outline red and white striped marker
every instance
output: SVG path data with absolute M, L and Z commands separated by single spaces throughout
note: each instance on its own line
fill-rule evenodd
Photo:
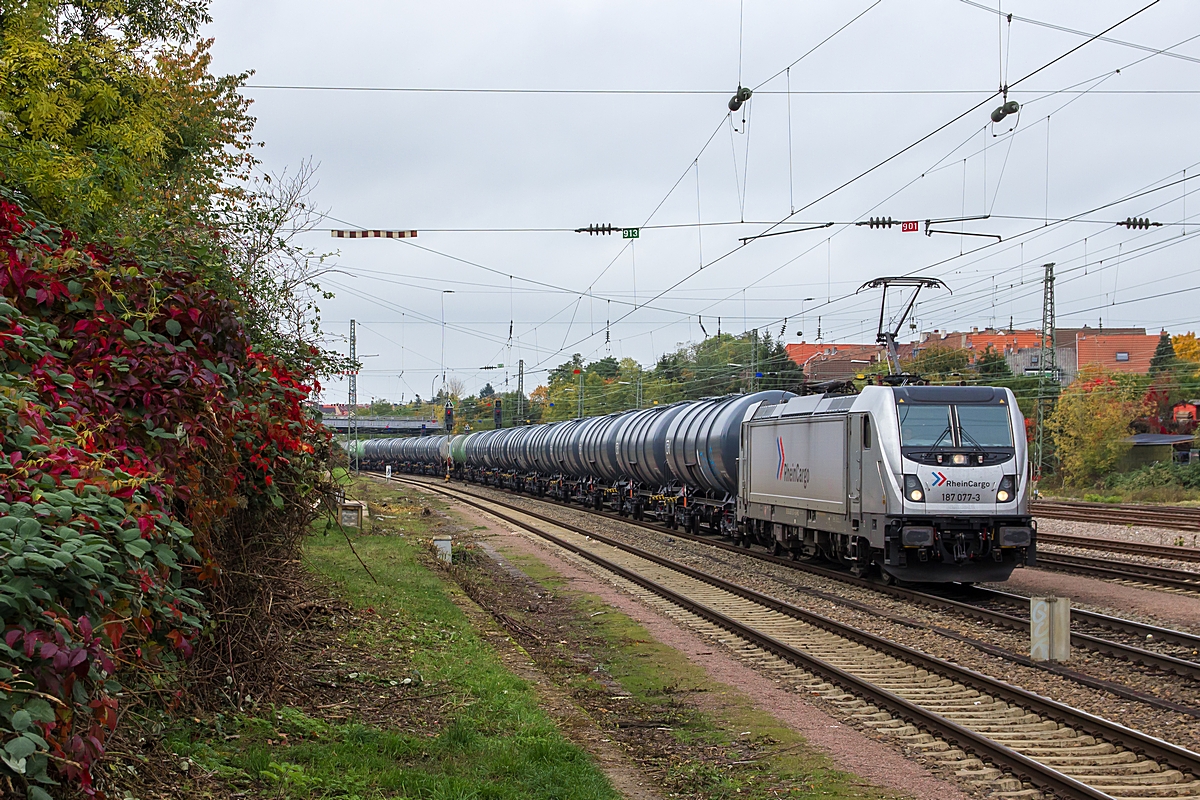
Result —
M 415 230 L 335 230 L 331 230 L 331 236 L 335 238 L 387 238 L 392 239 L 413 238 L 417 237 L 418 232 Z

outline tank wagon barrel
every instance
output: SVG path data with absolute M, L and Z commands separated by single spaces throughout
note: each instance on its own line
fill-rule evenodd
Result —
M 869 386 L 857 394 L 795 395 L 781 390 L 689 401 L 595 417 L 463 434 L 362 442 L 360 455 L 369 466 L 392 465 L 408 472 L 437 474 L 591 506 L 698 532 L 702 526 L 748 545 L 751 541 L 797 557 L 819 557 L 845 565 L 860 575 L 877 570 L 886 579 L 939 582 L 1004 580 L 1018 565 L 1034 563 L 1037 532 L 1028 512 L 1029 476 L 1023 418 L 1010 391 L 993 387 Z

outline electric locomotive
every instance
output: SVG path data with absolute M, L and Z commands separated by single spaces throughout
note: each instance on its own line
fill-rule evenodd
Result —
M 1010 390 L 992 387 L 898 385 L 866 387 L 857 394 L 797 395 L 776 391 L 690 401 L 591 418 L 450 436 L 368 440 L 361 451 L 367 465 L 454 477 L 659 522 L 669 529 L 706 530 L 746 545 L 756 543 L 797 558 L 821 558 L 841 564 L 860 576 L 878 572 L 885 581 L 932 582 L 1003 582 L 1017 566 L 1034 563 L 1037 531 L 1028 511 L 1029 471 L 1023 417 Z

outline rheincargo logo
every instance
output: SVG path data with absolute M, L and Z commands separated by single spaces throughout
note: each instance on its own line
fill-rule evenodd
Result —
M 777 472 L 777 480 L 784 482 L 791 482 L 800 483 L 807 487 L 810 477 L 809 469 L 794 464 L 790 465 L 786 463 L 786 454 L 782 437 L 778 437 L 777 442 L 779 461 Z
M 942 472 L 933 472 L 931 475 L 931 487 L 964 488 L 976 488 L 985 489 L 990 487 L 991 481 L 964 480 L 959 481 L 948 479 Z

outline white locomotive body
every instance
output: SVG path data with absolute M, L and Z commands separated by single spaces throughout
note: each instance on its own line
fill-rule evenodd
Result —
M 1010 390 L 990 387 L 924 386 L 867 386 L 860 394 L 797 397 L 775 405 L 759 404 L 749 410 L 743 423 L 737 516 L 755 539 L 774 542 L 776 547 L 844 563 L 863 575 L 876 566 L 885 577 L 914 581 L 997 581 L 1006 579 L 1015 566 L 1033 561 L 1035 533 L 1028 511 L 1028 473 L 1024 421 Z

